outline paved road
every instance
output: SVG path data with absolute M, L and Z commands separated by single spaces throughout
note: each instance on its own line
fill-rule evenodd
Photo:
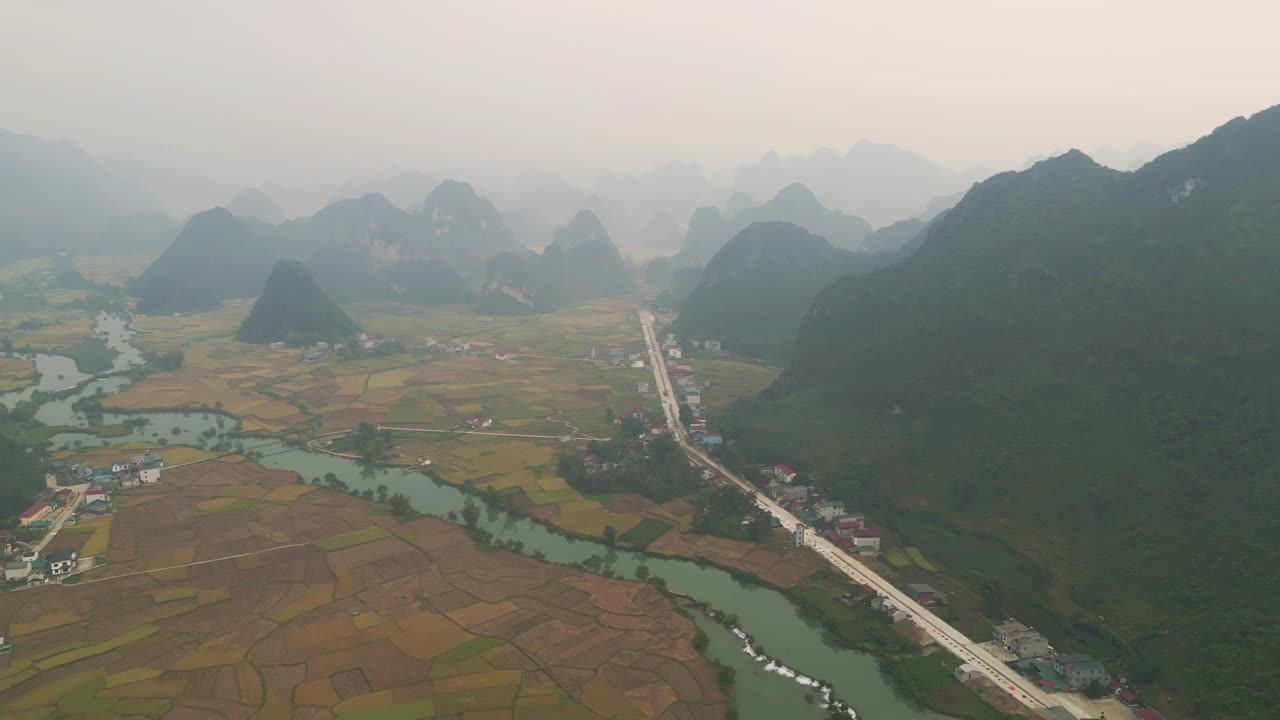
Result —
M 67 520 L 74 514 L 74 510 L 80 503 L 85 492 L 91 487 L 89 483 L 67 487 L 72 490 L 73 494 L 68 504 L 59 509 L 45 536 L 34 546 L 35 550 L 42 552 L 62 528 Z
M 826 539 L 809 532 L 807 544 L 855 582 L 869 585 L 909 614 L 911 621 L 956 657 L 973 665 L 996 686 L 1006 690 L 1016 699 L 1035 711 L 1060 704 L 1076 718 L 1089 717 L 1087 711 L 1071 698 L 1059 695 L 1051 697 L 926 608 L 918 604 L 891 583 Z M 758 506 L 766 510 L 779 520 L 784 528 L 793 531 L 800 523 L 795 517 L 751 484 L 722 466 L 690 443 L 678 419 L 678 404 L 662 357 L 661 348 L 653 328 L 653 315 L 643 311 L 640 316 L 644 336 L 667 422 L 676 434 L 676 438 L 695 462 L 718 473 L 755 497 Z

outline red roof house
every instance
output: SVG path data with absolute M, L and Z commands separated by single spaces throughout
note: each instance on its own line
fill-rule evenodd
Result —
M 37 517 L 51 509 L 50 506 L 42 502 L 37 502 L 30 506 L 18 515 L 20 519 L 28 519 Z

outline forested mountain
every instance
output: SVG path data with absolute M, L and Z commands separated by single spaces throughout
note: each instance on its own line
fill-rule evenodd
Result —
M 869 252 L 891 252 L 903 247 L 915 240 L 928 224 L 927 221 L 915 218 L 909 218 L 877 229 L 866 236 L 863 242 L 863 249 Z
M 252 218 L 270 224 L 278 224 L 286 220 L 285 214 L 271 197 L 263 191 L 257 188 L 247 188 L 238 192 L 228 203 L 226 207 L 232 214 L 242 217 Z
M 792 351 L 801 321 L 818 291 L 841 275 L 869 272 L 901 259 L 902 253 L 858 253 L 833 247 L 827 240 L 789 222 L 762 222 L 748 226 L 719 251 L 703 271 L 693 290 L 679 306 L 680 315 L 674 330 L 681 336 L 698 339 L 709 338 L 721 341 L 727 351 L 781 362 Z
M 654 214 L 647 223 L 637 230 L 633 239 L 635 246 L 649 250 L 660 250 L 668 252 L 679 248 L 683 240 L 684 232 L 677 222 L 668 213 L 660 212 Z
M 310 345 L 320 341 L 331 342 L 341 341 L 359 333 L 360 327 L 321 290 L 302 263 L 292 260 L 283 260 L 276 264 L 251 312 L 242 323 L 235 336 L 237 341 L 260 344 L 282 341 L 291 346 Z
M 159 210 L 159 203 L 141 184 L 110 172 L 73 143 L 17 134 L 0 128 L 0 260 L 86 250 L 100 241 L 107 223 L 114 217 L 141 211 Z
M 395 289 L 380 273 L 369 255 L 352 246 L 320 247 L 307 258 L 306 269 L 328 297 L 339 303 L 347 303 L 364 300 L 393 300 L 396 295 Z
M 259 293 L 275 259 L 273 255 L 242 222 L 224 208 L 216 208 L 192 216 L 174 241 L 129 287 L 130 293 L 138 298 L 138 311 L 151 314 L 201 311 L 216 308 L 222 299 L 254 296 Z
M 1185 148 L 1165 154 L 1134 173 L 1112 172 L 1076 151 L 980 183 L 926 231 L 922 248 L 908 261 L 869 275 L 842 278 L 821 292 L 804 318 L 791 367 L 759 400 L 742 404 L 729 418 L 737 447 L 761 460 L 792 458 L 833 485 L 851 502 L 895 516 L 907 542 L 921 547 L 991 599 L 993 620 L 1008 612 L 1042 628 L 1058 648 L 1092 651 L 1138 684 L 1159 686 L 1151 697 L 1177 696 L 1186 717 L 1242 719 L 1268 716 L 1280 702 L 1280 685 L 1273 680 L 1280 653 L 1274 618 L 1280 603 L 1280 496 L 1274 485 L 1280 466 L 1280 291 L 1280 106 L 1227 124 Z M 1028 558 L 1000 562 L 993 534 Z
M 491 312 L 548 312 L 565 304 L 587 299 L 632 292 L 634 285 L 626 270 L 619 252 L 597 217 L 589 211 L 582 210 L 566 225 L 557 229 L 553 240 L 540 255 L 533 253 L 504 253 L 491 259 L 488 264 L 481 307 Z
M 465 280 L 446 263 L 440 260 L 411 260 L 384 267 L 382 274 L 394 290 L 398 299 L 402 302 L 425 305 L 466 303 L 473 299 L 473 294 Z
M 833 246 L 852 250 L 861 248 L 864 240 L 873 229 L 864 219 L 825 207 L 807 186 L 792 184 L 782 189 L 766 203 L 739 208 L 726 218 L 714 208 L 698 208 L 691 219 L 685 242 L 675 259 L 675 267 L 683 267 L 704 264 L 731 239 L 752 223 L 776 221 L 792 223 L 827 239 Z

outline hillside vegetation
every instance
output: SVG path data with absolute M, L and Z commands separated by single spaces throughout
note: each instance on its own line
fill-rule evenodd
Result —
M 1189 147 L 1166 154 L 1134 173 L 1110 171 L 1076 151 L 977 184 L 959 205 L 929 227 L 923 247 L 907 261 L 873 274 L 840 279 L 819 294 L 802 325 L 792 367 L 759 399 L 738 407 L 731 419 L 737 452 L 759 460 L 790 459 L 834 486 L 850 501 L 910 520 L 920 536 L 1000 537 L 1029 559 L 997 566 L 982 552 L 950 553 L 949 568 L 975 585 L 1028 589 L 1012 594 L 1000 609 L 1051 623 L 1055 646 L 1095 652 L 1139 683 L 1158 686 L 1158 697 L 1176 694 L 1189 718 L 1264 718 L 1280 701 L 1273 668 L 1280 662 L 1280 638 L 1274 620 L 1280 597 L 1280 495 L 1274 488 L 1280 461 L 1280 292 L 1280 111 L 1279 107 L 1229 123 Z
M 358 333 L 360 328 L 345 312 L 323 293 L 303 264 L 297 261 L 288 260 L 277 263 L 266 283 L 261 295 L 235 335 L 238 341 L 259 344 L 281 341 L 292 346 L 309 345 L 320 341 L 331 342 L 344 340 Z
M 750 225 L 720 250 L 702 272 L 695 288 L 679 306 L 680 316 L 674 330 L 683 337 L 717 339 L 731 352 L 772 360 L 784 360 L 792 351 L 801 320 L 820 289 L 842 275 L 865 273 L 904 258 L 915 246 L 885 253 L 859 253 L 833 247 L 827 240 L 788 222 L 763 222 Z

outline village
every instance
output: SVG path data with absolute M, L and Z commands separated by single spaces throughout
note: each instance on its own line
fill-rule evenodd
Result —
M 47 467 L 45 495 L 18 514 L 18 528 L 0 530 L 0 544 L 4 557 L 4 590 L 56 581 L 67 581 L 80 572 L 100 564 L 105 555 L 85 555 L 67 546 L 45 552 L 60 531 L 83 523 L 109 518 L 114 510 L 111 498 L 113 491 L 158 483 L 164 463 L 160 455 L 148 450 L 141 455 L 97 468 L 85 462 L 54 460 Z

